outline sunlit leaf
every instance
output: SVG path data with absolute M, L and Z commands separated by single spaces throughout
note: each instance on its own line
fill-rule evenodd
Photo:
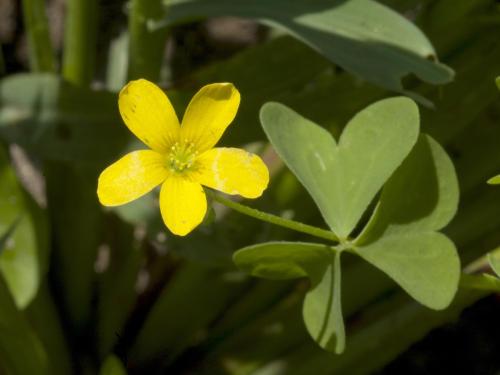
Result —
M 421 303 L 433 309 L 442 309 L 449 305 L 457 290 L 460 273 L 460 262 L 454 245 L 445 235 L 435 232 L 447 224 L 455 214 L 458 203 L 458 184 L 452 162 L 440 145 L 428 136 L 423 135 L 408 157 L 384 186 L 379 203 L 369 223 L 356 242 L 356 253 L 386 273 L 398 283 L 414 298 Z
M 491 185 L 495 185 L 500 184 L 500 175 L 497 175 L 493 177 L 489 179 L 488 179 L 487 183 Z
M 472 274 L 462 273 L 460 281 L 460 289 L 479 291 L 483 291 L 496 293 L 500 293 L 500 278 L 495 275 L 485 273 L 479 274 Z
M 385 236 L 372 243 L 357 249 L 356 253 L 364 259 L 383 271 L 393 279 L 415 299 L 427 307 L 438 310 L 446 308 L 451 302 L 457 290 L 460 274 L 460 262 L 454 244 L 443 234 L 436 232 L 413 233 L 409 232 L 404 232 L 398 234 Z
M 0 271 L 11 291 L 18 307 L 23 308 L 27 306 L 37 293 L 40 281 L 46 269 L 47 255 L 48 248 L 44 216 L 21 189 L 4 150 L 0 148 L 0 235 L 1 239 L 0 250 Z
M 490 253 L 487 256 L 488 261 L 490 265 L 490 266 L 497 276 L 500 278 L 500 252 L 498 251 Z
M 328 225 L 341 238 L 345 238 L 352 232 L 368 205 L 382 186 L 411 150 L 418 137 L 419 121 L 418 110 L 414 102 L 407 98 L 399 97 L 379 101 L 361 111 L 349 122 L 340 138 L 338 146 L 328 132 L 285 106 L 277 103 L 268 103 L 261 109 L 261 120 L 264 130 L 277 152 L 306 188 L 314 199 Z
M 10 245 L 10 241 L 19 223 L 19 219 L 12 221 L 12 222 L 9 227 L 8 226 L 0 236 L 0 256 L 4 250 Z

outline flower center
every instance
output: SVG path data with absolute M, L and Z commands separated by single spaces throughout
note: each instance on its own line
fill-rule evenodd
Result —
M 194 144 L 191 142 L 184 141 L 186 142 L 176 142 L 171 148 L 170 152 L 168 156 L 168 165 L 171 170 L 175 172 L 180 173 L 185 171 L 192 167 L 198 153 L 194 148 Z

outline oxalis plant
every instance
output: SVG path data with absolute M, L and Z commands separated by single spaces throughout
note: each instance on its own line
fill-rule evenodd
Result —
M 47 19 L 48 2 L 40 0 L 15 1 L 22 23 L 13 28 L 14 41 L 5 46 L 6 30 L 0 37 L 0 375 L 127 374 L 268 375 L 367 374 L 377 372 L 434 329 L 456 320 L 460 313 L 483 297 L 500 291 L 500 189 L 500 173 L 498 76 L 500 56 L 499 9 L 496 1 L 418 0 L 117 0 L 65 0 L 63 46 L 51 40 L 53 22 Z M 225 16 L 249 20 L 255 39 L 243 47 L 223 46 L 219 38 L 202 43 Z M 51 17 L 60 13 L 50 7 Z
M 454 243 L 440 231 L 453 217 L 457 209 L 459 197 L 458 183 L 453 164 L 443 148 L 431 137 L 420 132 L 420 119 L 417 105 L 410 98 L 396 97 L 377 102 L 357 113 L 344 129 L 338 143 L 328 131 L 282 104 L 271 102 L 265 104 L 260 111 L 260 121 L 269 140 L 280 157 L 311 195 L 330 230 L 308 225 L 258 211 L 210 192 L 212 199 L 241 213 L 319 238 L 321 243 L 297 242 L 269 242 L 246 247 L 235 252 L 233 258 L 238 267 L 254 276 L 271 279 L 309 278 L 311 286 L 305 297 L 303 308 L 304 321 L 311 336 L 322 348 L 339 354 L 344 352 L 346 337 L 341 304 L 341 253 L 346 252 L 355 254 L 387 274 L 412 297 L 425 306 L 437 310 L 447 308 L 456 294 L 460 278 L 460 262 Z M 212 84 L 204 87 L 192 98 L 180 125 L 174 110 L 166 95 L 150 81 L 138 80 L 130 83 L 121 91 L 119 101 L 120 111 L 127 127 L 153 150 L 133 151 L 106 169 L 99 177 L 98 193 L 101 203 L 110 206 L 120 205 L 144 195 L 162 182 L 159 203 L 165 225 L 175 234 L 184 236 L 200 224 L 207 211 L 207 200 L 202 185 L 230 194 L 253 198 L 260 196 L 268 184 L 269 172 L 260 158 L 243 150 L 231 148 L 213 148 L 236 114 L 240 100 L 239 92 L 230 83 Z M 366 212 L 371 204 L 373 212 Z

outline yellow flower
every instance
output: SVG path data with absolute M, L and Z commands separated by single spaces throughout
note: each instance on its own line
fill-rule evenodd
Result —
M 217 83 L 204 86 L 192 99 L 187 108 L 181 126 L 171 104 L 164 92 L 154 84 L 144 79 L 129 82 L 119 94 L 119 110 L 126 125 L 135 135 L 151 149 L 131 152 L 104 170 L 99 177 L 97 193 L 101 204 L 108 206 L 122 205 L 138 198 L 162 183 L 159 202 L 162 217 L 169 230 L 175 234 L 184 236 L 194 229 L 204 218 L 207 208 L 206 196 L 202 185 L 229 194 L 238 194 L 246 198 L 258 198 L 269 183 L 269 173 L 267 167 L 259 157 L 244 150 L 235 148 L 213 148 L 236 115 L 240 100 L 240 94 L 231 83 Z

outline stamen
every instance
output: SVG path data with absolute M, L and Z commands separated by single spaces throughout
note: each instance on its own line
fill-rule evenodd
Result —
M 194 148 L 194 144 L 186 140 L 182 143 L 177 142 L 171 146 L 171 151 L 168 157 L 168 163 L 169 167 L 172 171 L 177 173 L 181 173 L 186 171 L 192 167 L 198 154 L 198 153 Z

